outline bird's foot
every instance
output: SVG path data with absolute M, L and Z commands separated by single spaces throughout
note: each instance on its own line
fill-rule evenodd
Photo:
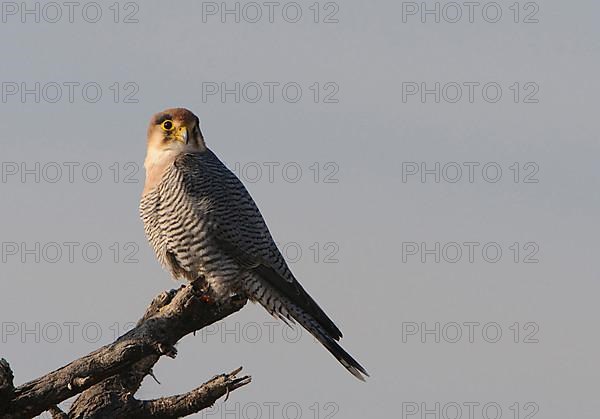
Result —
M 204 293 L 208 291 L 210 288 L 210 286 L 208 282 L 203 275 L 200 275 L 194 280 L 190 282 L 190 283 L 194 290 L 200 293 Z
M 211 305 L 215 303 L 215 300 L 207 294 L 204 294 L 200 296 L 200 301 L 201 301 L 206 304 L 211 304 Z

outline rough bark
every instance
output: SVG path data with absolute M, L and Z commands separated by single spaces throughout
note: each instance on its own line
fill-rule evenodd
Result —
M 14 377 L 9 364 L 3 357 L 0 361 L 0 406 L 1 406 L 13 397 L 14 391 L 13 379 Z
M 154 299 L 135 327 L 112 343 L 76 360 L 57 370 L 15 388 L 12 383 L 12 372 L 6 360 L 0 360 L 0 417 L 5 418 L 26 418 L 35 416 L 47 410 L 56 418 L 152 417 L 157 418 L 170 418 L 186 416 L 210 406 L 221 396 L 250 382 L 250 377 L 236 377 L 241 368 L 227 374 L 219 375 L 186 394 L 141 402 L 133 397 L 145 376 L 152 375 L 152 368 L 162 355 L 176 357 L 175 344 L 183 337 L 220 320 L 242 308 L 247 299 L 233 297 L 229 301 L 216 303 L 204 280 L 200 279 L 176 290 L 163 292 Z M 80 394 L 67 414 L 56 407 L 60 402 Z

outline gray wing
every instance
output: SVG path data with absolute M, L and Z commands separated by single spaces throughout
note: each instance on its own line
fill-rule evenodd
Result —
M 333 339 L 338 339 L 342 336 L 341 332 L 294 277 L 285 260 L 276 245 L 262 216 L 254 201 L 242 183 L 211 151 L 181 155 L 173 162 L 177 177 L 182 177 L 183 193 L 194 206 L 205 224 L 205 232 L 218 246 L 220 251 L 232 258 L 241 266 L 256 274 L 267 283 L 317 320 Z

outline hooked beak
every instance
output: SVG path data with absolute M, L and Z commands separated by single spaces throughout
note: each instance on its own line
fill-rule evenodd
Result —
M 182 126 L 177 129 L 176 135 L 175 133 L 175 138 L 185 144 L 189 143 L 188 142 L 188 131 L 187 127 L 183 126 Z

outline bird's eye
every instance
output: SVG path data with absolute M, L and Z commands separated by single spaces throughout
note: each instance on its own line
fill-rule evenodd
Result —
M 165 120 L 161 125 L 162 129 L 165 131 L 171 131 L 174 129 L 174 125 L 172 121 L 173 120 Z

